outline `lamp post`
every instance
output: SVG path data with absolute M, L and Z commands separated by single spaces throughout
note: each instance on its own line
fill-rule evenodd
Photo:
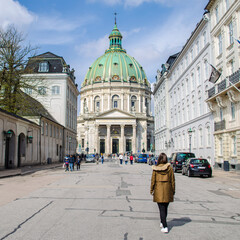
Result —
M 193 132 L 191 128 L 188 129 L 189 139 L 189 152 L 191 152 L 191 140 L 192 134 Z
M 88 140 L 87 142 L 87 155 L 89 150 L 88 145 Z

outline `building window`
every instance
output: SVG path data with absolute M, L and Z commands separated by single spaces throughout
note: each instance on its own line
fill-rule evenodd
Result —
M 222 156 L 223 154 L 223 141 L 221 137 L 219 140 L 219 155 Z
M 38 72 L 49 72 L 49 66 L 48 62 L 41 62 L 40 64 L 39 62 L 39 67 Z
M 233 25 L 232 21 L 231 21 L 228 26 L 229 34 L 229 45 L 233 44 Z
M 223 119 L 223 110 L 224 109 L 220 108 L 220 121 L 224 120 Z
M 201 127 L 199 130 L 199 143 L 200 147 L 203 147 L 203 132 Z
M 24 90 L 26 94 L 31 95 L 32 93 L 32 89 L 30 88 L 25 88 Z
M 232 153 L 233 155 L 237 155 L 237 140 L 236 136 L 233 136 L 232 139 Z
M 84 149 L 84 139 L 82 139 L 82 149 Z
M 38 88 L 38 93 L 41 95 L 46 95 L 46 87 L 40 86 Z
M 191 76 L 192 80 L 192 90 L 196 89 L 195 88 L 195 81 L 194 74 L 193 72 Z
M 201 71 L 199 66 L 197 69 L 197 80 L 199 82 L 197 82 L 199 86 L 201 82 Z
M 208 125 L 207 130 L 207 146 L 210 146 L 211 144 L 211 135 L 210 128 Z
M 204 62 L 205 75 L 205 79 L 207 79 L 209 77 L 208 74 L 208 63 L 206 59 Z
M 193 49 L 191 51 L 191 60 L 192 62 L 194 58 Z
M 44 135 L 44 121 L 42 121 L 41 124 L 41 134 Z
M 217 24 L 219 20 L 219 8 L 218 5 L 215 9 L 215 18 Z
M 235 120 L 235 103 L 231 102 L 231 114 L 232 120 Z
M 229 8 L 229 0 L 225 0 L 226 12 Z
M 118 107 L 119 103 L 118 105 L 119 97 L 118 95 L 114 95 L 112 98 L 112 107 L 114 108 L 118 108 Z
M 207 39 L 206 30 L 203 34 L 203 41 L 205 47 L 207 43 Z
M 60 86 L 52 86 L 52 95 L 59 95 L 60 93 Z
M 199 54 L 200 50 L 200 44 L 198 40 L 196 44 L 197 50 L 197 54 Z
M 136 103 L 136 99 L 137 100 L 136 96 L 132 96 L 131 99 L 131 108 L 135 108 L 136 106 L 135 107 Z
M 46 136 L 48 136 L 48 125 L 47 121 L 45 125 L 46 127 Z
M 218 36 L 218 53 L 219 55 L 222 54 L 222 36 L 221 32 Z
M 52 124 L 50 124 L 50 137 L 52 137 Z

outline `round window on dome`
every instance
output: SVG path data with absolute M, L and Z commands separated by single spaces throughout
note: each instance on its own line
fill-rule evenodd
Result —
M 133 75 L 130 79 L 130 81 L 136 81 L 136 79 Z
M 118 81 L 120 79 L 118 75 L 114 75 L 112 78 L 113 81 Z
M 97 82 L 101 81 L 101 77 L 99 76 L 98 75 L 95 79 L 96 83 Z

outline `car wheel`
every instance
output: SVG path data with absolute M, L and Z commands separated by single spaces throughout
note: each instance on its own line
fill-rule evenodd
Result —
M 191 177 L 191 174 L 189 169 L 187 173 L 188 177 Z
M 212 176 L 212 174 L 209 174 L 208 177 L 211 178 Z

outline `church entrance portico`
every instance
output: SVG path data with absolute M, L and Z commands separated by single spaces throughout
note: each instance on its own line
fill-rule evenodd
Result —
M 119 139 L 114 139 L 116 138 L 112 139 L 112 152 L 113 154 L 118 153 L 119 153 Z

